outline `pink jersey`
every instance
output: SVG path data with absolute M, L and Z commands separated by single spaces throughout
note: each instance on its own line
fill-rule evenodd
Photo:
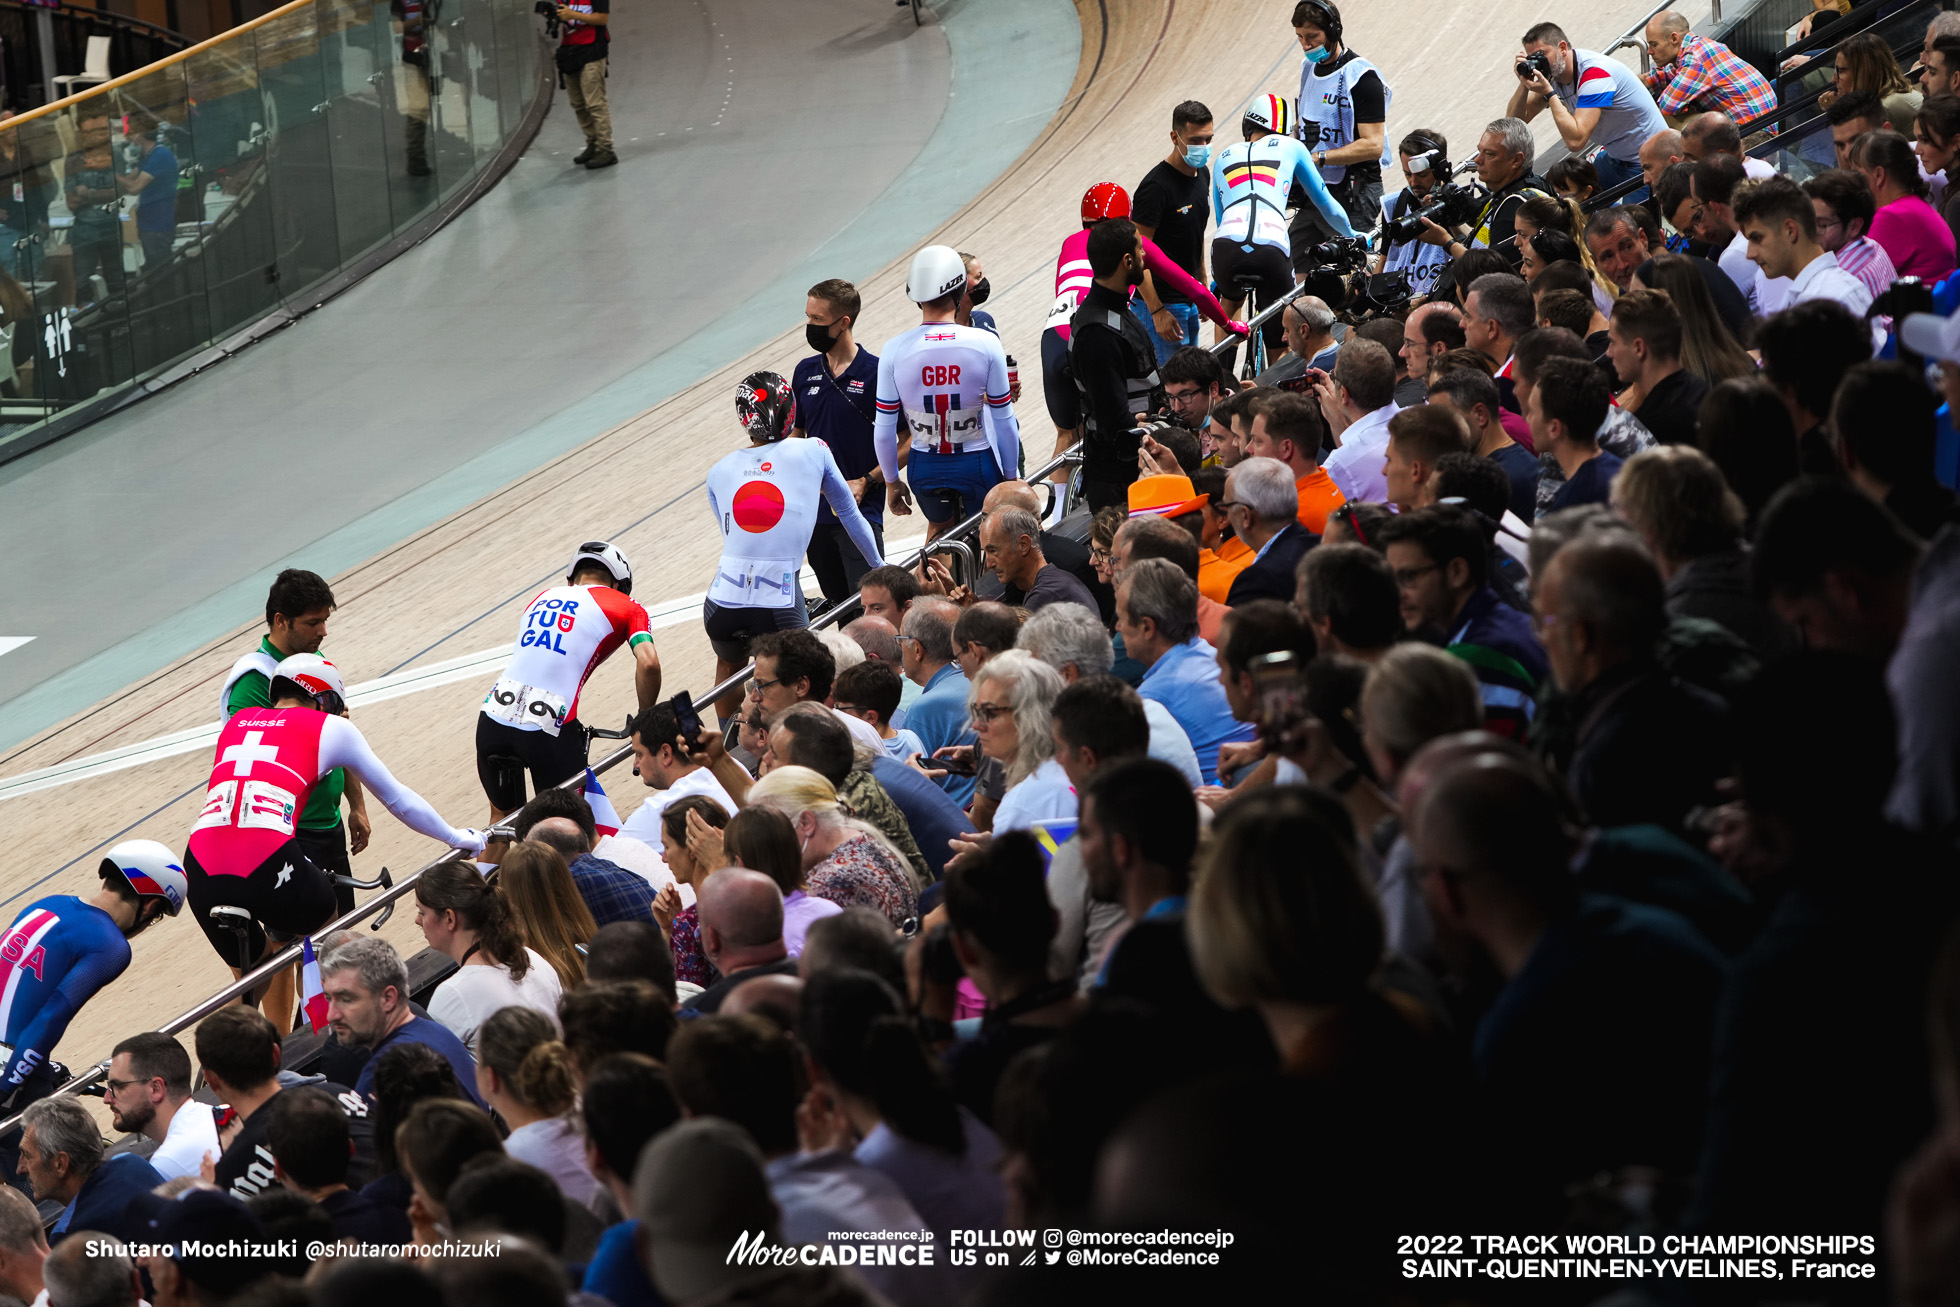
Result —
M 1083 228 L 1066 238 L 1058 255 L 1056 267 L 1055 300 L 1044 327 L 1057 330 L 1064 341 L 1070 337 L 1069 321 L 1095 279 L 1087 255 L 1089 228 Z M 1153 277 L 1179 290 L 1195 303 L 1206 319 L 1222 327 L 1230 321 L 1219 302 L 1209 289 L 1193 278 L 1150 240 L 1142 239 L 1146 267 Z
M 494 719 L 521 729 L 539 729 L 556 736 L 565 722 L 576 719 L 578 696 L 593 669 L 623 643 L 652 639 L 646 610 L 628 596 L 608 586 L 555 586 L 544 590 L 532 600 L 521 620 L 518 644 L 503 674 L 483 702 L 482 711 Z
M 221 729 L 204 805 L 190 834 L 189 851 L 205 871 L 214 875 L 249 875 L 294 835 L 296 820 L 314 786 L 327 769 L 321 765 L 321 733 L 327 715 L 307 708 L 244 708 Z

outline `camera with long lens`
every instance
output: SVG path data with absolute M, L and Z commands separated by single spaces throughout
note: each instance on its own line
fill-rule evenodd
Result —
M 1529 54 L 1514 66 L 1519 80 L 1530 80 L 1534 74 L 1542 74 L 1548 81 L 1553 79 L 1554 75 L 1549 57 L 1542 51 Z
M 1316 267 L 1304 277 L 1305 292 L 1321 299 L 1347 322 L 1354 323 L 1393 313 L 1411 297 L 1411 290 L 1406 274 L 1399 271 L 1370 275 L 1367 270 L 1369 247 L 1364 237 L 1334 239 L 1311 248 Z
M 1461 164 L 1453 173 L 1448 160 L 1438 151 L 1432 150 L 1410 159 L 1409 165 L 1411 173 L 1429 171 L 1436 173 L 1438 181 L 1420 206 L 1384 223 L 1383 240 L 1388 244 L 1399 244 L 1418 239 L 1423 234 L 1425 218 L 1446 228 L 1472 221 L 1480 211 L 1482 198 L 1481 188 L 1474 183 L 1461 183 L 1455 180 L 1456 175 L 1474 173 L 1474 163 Z
M 535 0 L 534 12 L 545 18 L 545 34 L 548 39 L 557 39 L 560 25 L 557 14 L 557 5 L 548 0 Z

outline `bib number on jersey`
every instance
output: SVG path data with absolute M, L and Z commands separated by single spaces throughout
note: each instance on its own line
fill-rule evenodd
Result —
M 243 829 L 269 829 L 291 836 L 294 832 L 298 797 L 282 787 L 264 781 L 245 780 L 240 796 L 237 825 Z
M 737 559 L 723 558 L 707 597 L 717 603 L 728 607 L 775 608 L 788 607 L 794 605 L 802 559 Z
M 231 825 L 231 815 L 237 795 L 239 782 L 235 779 L 226 779 L 211 787 L 207 794 L 207 799 L 193 827 L 193 831 Z
M 494 719 L 521 729 L 539 729 L 556 738 L 569 715 L 570 705 L 561 697 L 541 688 L 529 686 L 507 677 L 499 679 L 483 701 L 483 712 Z

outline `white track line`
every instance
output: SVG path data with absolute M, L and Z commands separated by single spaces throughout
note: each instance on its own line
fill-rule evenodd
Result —
M 0 780 L 0 802 L 213 747 L 223 725 L 215 722 Z M 504 645 L 406 670 L 352 686 L 348 694 L 349 708 L 359 708 L 463 681 L 490 676 L 502 668 L 515 646 Z M 705 592 L 648 605 L 649 625 L 657 631 L 698 619 Z M 925 542 L 921 539 L 887 543 L 887 552 L 907 556 Z M 0 637 L 0 655 L 32 637 Z M 814 573 L 806 567 L 801 579 L 814 583 Z
M 22 646 L 36 638 L 32 636 L 0 636 L 0 655 L 4 655 Z

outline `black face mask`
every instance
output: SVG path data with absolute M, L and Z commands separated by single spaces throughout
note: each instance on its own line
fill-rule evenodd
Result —
M 818 353 L 827 354 L 834 346 L 836 342 L 831 333 L 831 327 L 836 324 L 824 324 L 806 323 L 806 342 Z
M 969 291 L 969 297 L 971 305 L 976 308 L 985 303 L 990 293 L 990 284 L 988 279 L 982 278 L 972 284 Z

